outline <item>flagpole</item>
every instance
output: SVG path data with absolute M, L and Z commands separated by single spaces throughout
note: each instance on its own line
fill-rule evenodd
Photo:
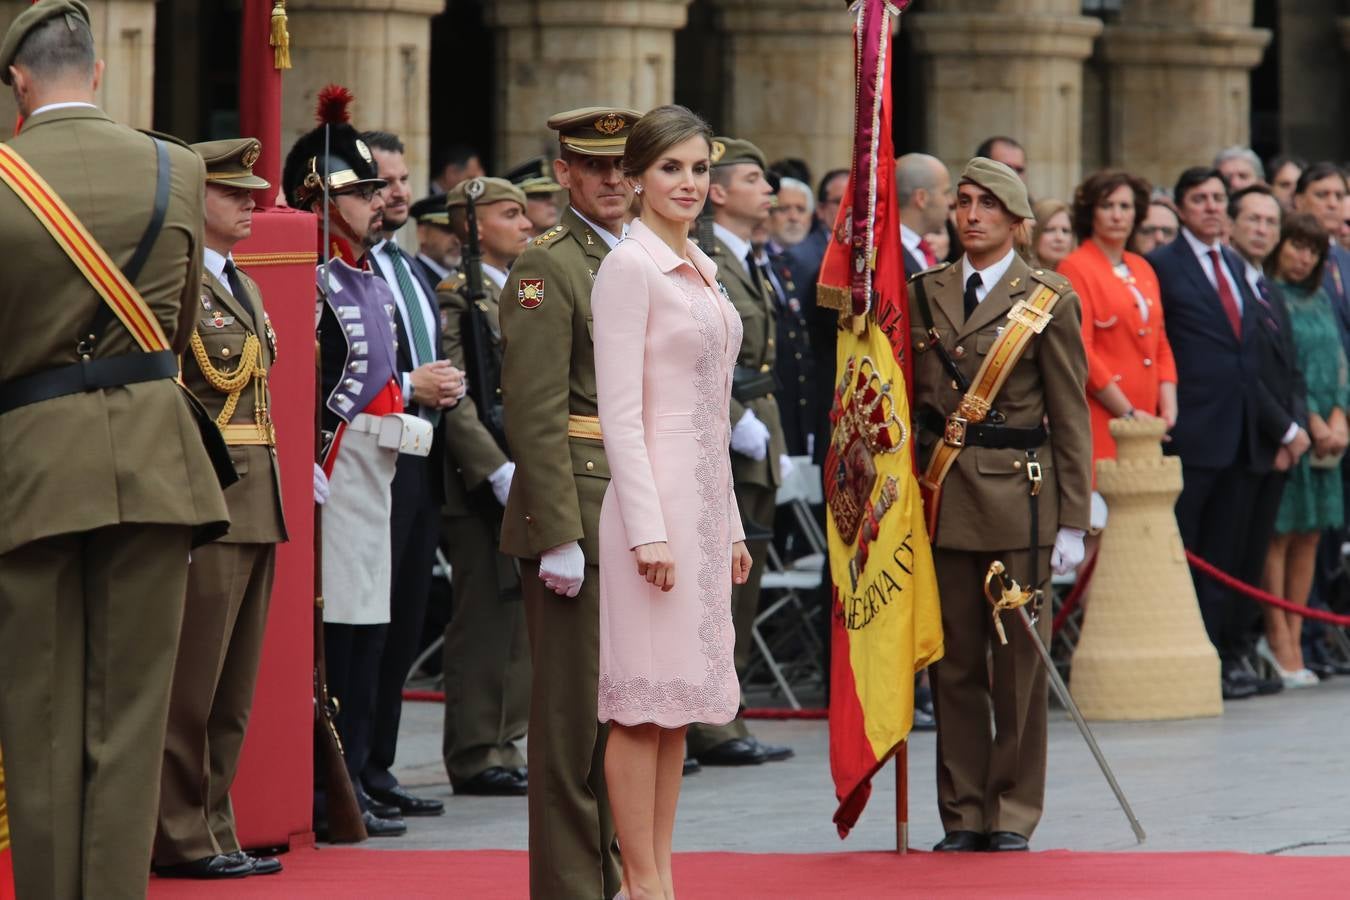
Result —
M 896 770 L 896 853 L 903 855 L 908 853 L 909 836 L 908 797 L 909 788 L 907 758 L 908 743 L 907 738 L 900 746 L 895 756 Z

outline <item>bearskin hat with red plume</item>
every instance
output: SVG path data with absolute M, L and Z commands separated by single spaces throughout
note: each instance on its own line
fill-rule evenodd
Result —
M 380 178 L 371 153 L 350 122 L 349 107 L 355 97 L 341 85 L 329 84 L 318 93 L 316 115 L 319 125 L 296 141 L 285 159 L 282 181 L 288 204 L 304 210 L 323 189 L 323 179 L 327 178 L 330 195 L 371 183 L 381 187 L 386 183 Z M 325 132 L 327 128 L 328 153 L 325 157 Z

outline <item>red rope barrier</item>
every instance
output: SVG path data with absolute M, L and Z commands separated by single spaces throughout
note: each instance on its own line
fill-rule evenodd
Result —
M 1259 602 L 1293 612 L 1308 618 L 1342 627 L 1350 627 L 1350 616 L 1339 615 L 1326 610 L 1316 609 L 1294 603 L 1254 587 L 1222 571 L 1187 549 L 1186 557 L 1191 566 L 1225 586 Z
M 828 709 L 805 709 L 797 710 L 785 708 L 748 708 L 743 711 L 743 717 L 747 719 L 780 720 L 802 719 L 807 720 L 819 720 L 828 718 Z M 445 699 L 444 691 L 405 689 L 402 694 L 404 701 L 444 703 Z
M 1052 634 L 1058 634 L 1071 614 L 1077 609 L 1086 590 L 1096 566 L 1098 555 L 1094 553 L 1092 558 L 1079 574 L 1074 584 L 1055 617 L 1052 626 Z

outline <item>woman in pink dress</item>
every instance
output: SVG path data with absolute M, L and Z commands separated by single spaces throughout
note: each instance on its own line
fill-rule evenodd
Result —
M 688 724 L 724 724 L 734 717 L 739 703 L 730 602 L 731 583 L 744 583 L 751 565 L 732 488 L 729 449 L 731 375 L 742 336 L 739 317 L 716 281 L 716 265 L 688 239 L 689 229 L 703 207 L 709 186 L 711 129 L 683 106 L 664 106 L 644 115 L 627 140 L 623 166 L 642 207 L 627 236 L 604 260 L 596 276 L 592 296 L 599 415 L 611 477 L 600 516 L 600 644 L 599 719 L 611 723 L 605 759 L 606 780 L 623 862 L 625 895 L 632 900 L 673 897 L 671 846 Z

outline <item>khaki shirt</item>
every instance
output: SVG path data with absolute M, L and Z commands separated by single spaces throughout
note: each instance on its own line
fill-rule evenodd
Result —
M 259 287 L 242 269 L 235 268 L 245 296 L 234 298 L 222 283 L 206 270 L 202 272 L 195 329 L 211 367 L 226 375 L 237 371 L 247 338 L 256 337 L 259 347 L 258 365 L 269 373 L 275 362 L 274 335 L 267 320 Z M 226 543 L 272 543 L 286 540 L 276 449 L 260 445 L 230 445 L 230 459 L 240 479 L 224 491 L 231 517 L 231 529 L 220 541 Z M 192 347 L 182 356 L 183 382 L 198 398 L 213 420 L 218 420 L 230 396 L 209 384 Z M 251 378 L 241 391 L 228 425 L 250 425 L 256 423 L 256 382 Z M 271 397 L 264 391 L 264 401 L 271 410 Z
M 484 485 L 489 475 L 509 460 L 492 434 L 479 418 L 477 407 L 473 399 L 466 395 L 456 406 L 444 411 L 442 419 L 447 515 L 470 515 L 469 494 Z M 469 303 L 464 293 L 465 276 L 457 273 L 437 285 L 436 298 L 441 318 L 442 357 L 461 370 L 472 380 L 476 373 L 466 360 L 465 331 L 469 326 L 468 317 Z M 485 283 L 487 293 L 482 302 L 493 352 L 500 364 L 501 352 L 501 330 L 498 298 L 490 281 Z M 500 384 L 490 388 L 500 396 Z
M 1086 360 L 1082 342 L 1080 302 L 1068 280 L 1048 270 L 1031 269 L 1017 256 L 968 321 L 964 320 L 962 266 L 948 264 L 915 276 L 923 285 L 940 338 L 959 370 L 971 381 L 1000 334 L 1013 304 L 1030 296 L 1040 282 L 1061 293 L 1048 328 L 1033 338 L 993 402 L 993 408 L 1003 413 L 1010 428 L 1033 428 L 1047 423 L 1050 438 L 1037 452 L 1044 477 L 1039 499 L 1039 546 L 1052 546 L 1059 527 L 1088 528 L 1091 475 L 1091 428 L 1085 393 Z M 944 481 L 936 546 L 949 549 L 989 551 L 1027 549 L 1030 538 L 1029 483 L 1024 450 L 968 447 L 962 451 Z M 961 396 L 930 342 L 910 283 L 915 416 L 926 410 L 944 417 L 956 410 Z M 940 436 L 918 428 L 919 467 L 922 472 Z
M 560 224 L 534 240 L 514 264 L 499 300 L 504 351 L 502 377 L 506 437 L 517 465 L 503 522 L 501 550 L 519 558 L 537 558 L 544 550 L 578 540 L 588 563 L 598 564 L 598 527 L 600 507 L 610 476 L 602 442 L 568 436 L 568 415 L 597 416 L 593 335 L 590 293 L 595 274 L 609 249 L 604 240 L 570 208 L 565 211 Z
M 772 299 L 757 289 L 744 265 L 720 239 L 714 239 L 711 256 L 718 266 L 719 279 L 741 318 L 744 332 L 737 365 L 758 371 L 773 372 L 776 359 L 776 312 Z M 765 460 L 754 460 L 733 450 L 731 456 L 734 483 L 776 488 L 781 482 L 779 456 L 786 453 L 786 443 L 781 424 L 779 408 L 775 396 L 771 393 L 743 405 L 733 397 L 730 403 L 730 418 L 733 429 L 748 408 L 769 429 L 770 439 Z M 756 523 L 767 527 L 773 523 Z

